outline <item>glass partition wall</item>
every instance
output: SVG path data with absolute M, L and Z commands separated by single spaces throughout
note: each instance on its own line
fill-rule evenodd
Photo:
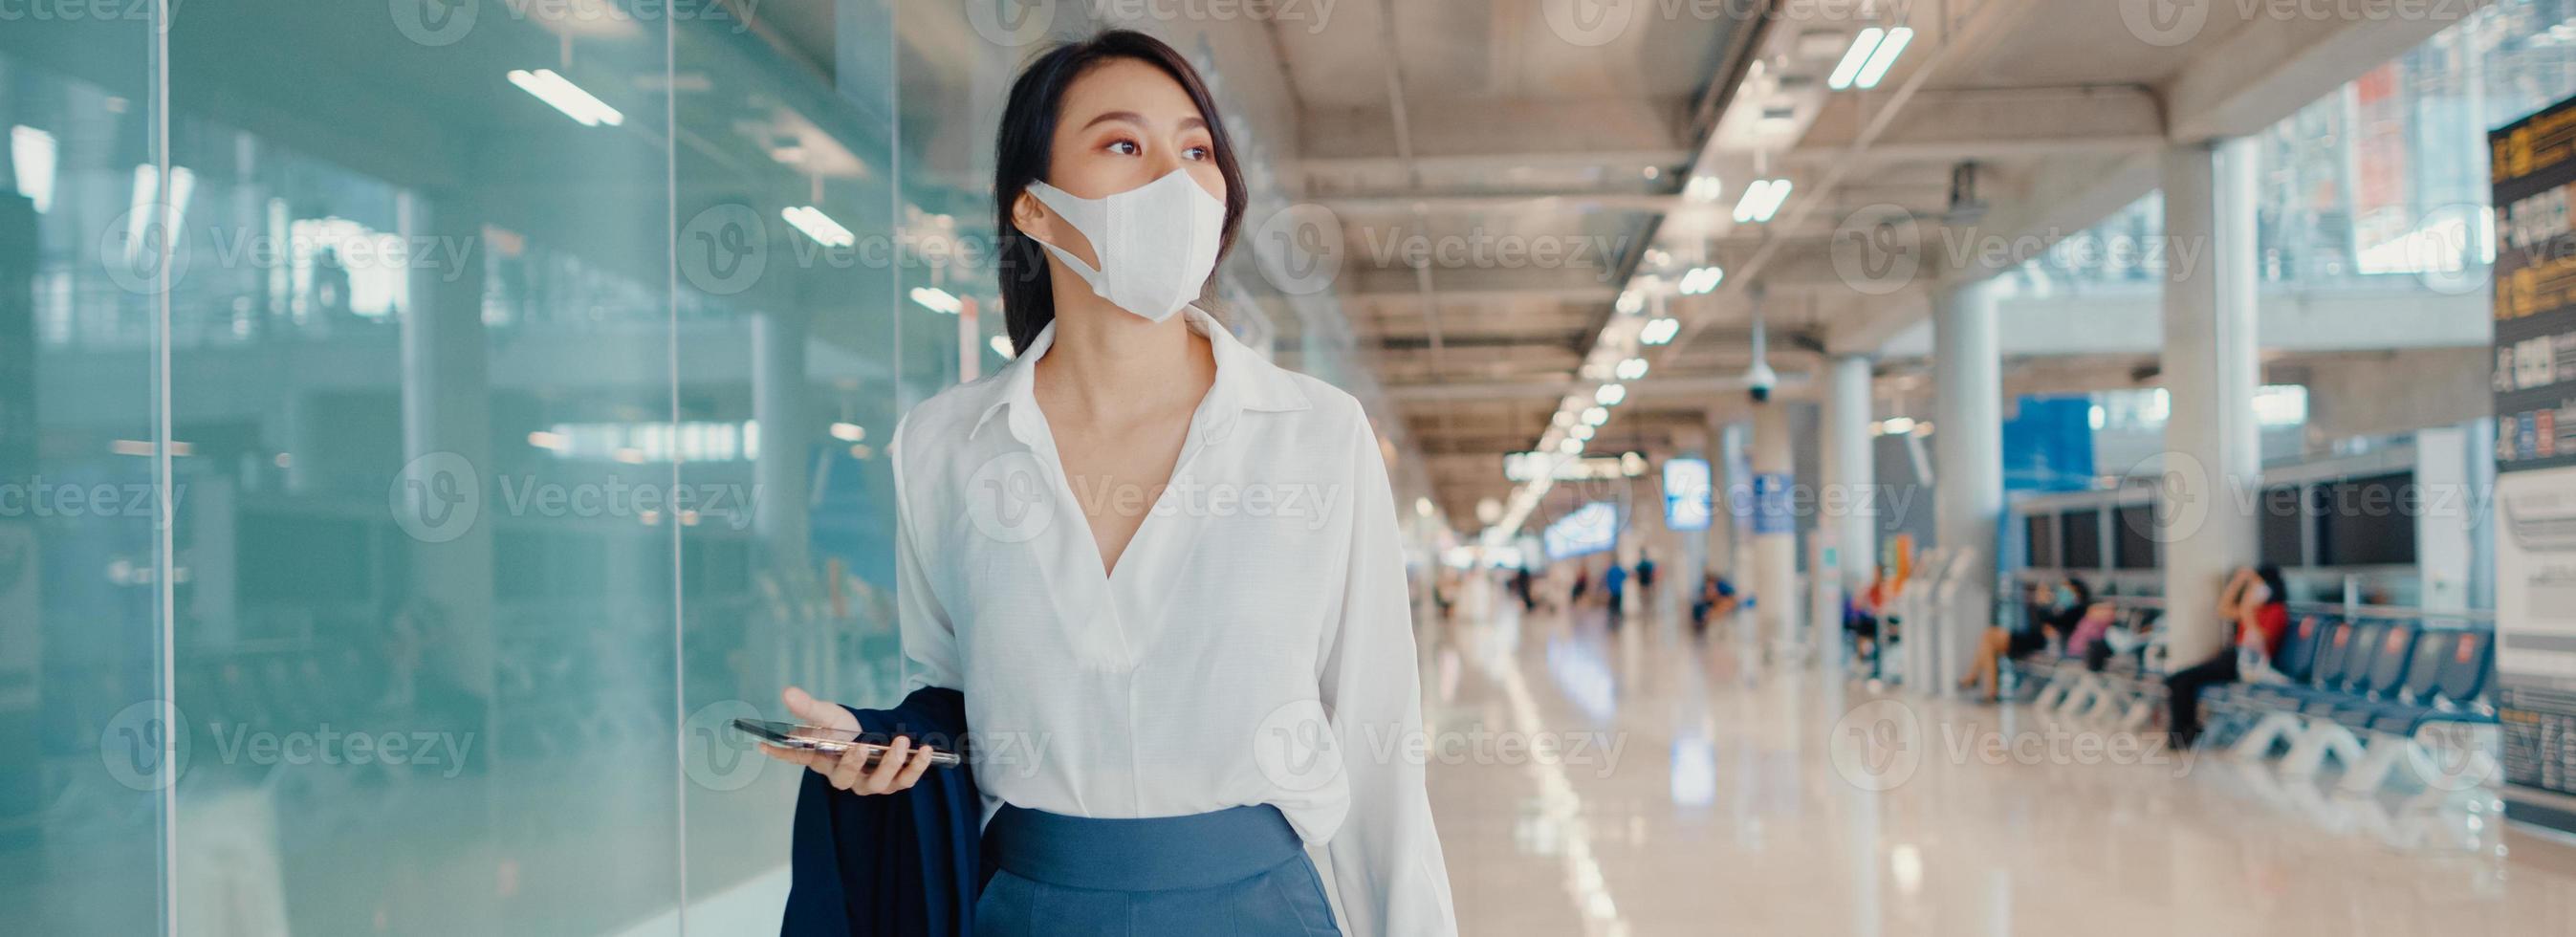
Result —
M 887 438 L 904 407 L 1007 362 L 981 247 L 990 230 L 989 143 L 1009 76 L 1038 40 L 972 22 L 958 6 L 865 0 L 306 3 L 266 0 L 199 6 L 162 1 L 0 23 L 0 466 L 0 924 L 11 934 L 646 934 L 770 930 L 783 897 L 794 776 L 722 732 L 735 716 L 783 716 L 774 693 L 791 681 L 855 704 L 889 703 L 898 691 Z M 1325 297 L 1283 302 L 1236 258 L 1225 274 L 1239 332 L 1312 344 L 1340 313 Z M 1297 349 L 1304 368 L 1356 380 L 1347 344 Z

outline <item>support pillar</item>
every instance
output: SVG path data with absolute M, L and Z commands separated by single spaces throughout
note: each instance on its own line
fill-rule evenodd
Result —
M 2161 158 L 2166 238 L 2176 245 L 2204 245 L 2199 264 L 2170 263 L 2163 289 L 2163 341 L 2161 371 L 2170 404 L 2153 539 L 2160 545 L 2171 662 L 2179 668 L 2208 658 L 2225 648 L 2231 635 L 2215 606 L 2230 570 L 2256 560 L 2259 518 L 2250 510 L 2260 478 L 2260 437 L 2252 402 L 2261 372 L 2256 335 L 2255 149 L 2246 139 L 2170 148 Z
M 419 542 L 412 545 L 412 593 L 435 603 L 444 620 L 437 633 L 421 635 L 447 660 L 441 670 L 461 688 L 491 700 L 498 653 L 493 615 L 496 598 L 493 519 L 483 517 L 498 468 L 493 455 L 489 345 L 482 315 L 484 287 L 479 254 L 465 270 L 450 270 L 431 263 L 411 270 L 411 306 L 399 314 L 401 413 L 405 464 L 390 496 L 402 528 Z M 405 194 L 397 204 L 398 227 L 411 242 L 470 243 L 481 236 L 481 216 L 467 195 L 450 192 L 436 201 Z M 298 459 L 321 457 L 315 452 L 295 454 Z
M 1994 280 L 1951 285 L 1936 295 L 1933 311 L 1935 363 L 1935 425 L 1933 434 L 1937 545 L 1953 558 L 1959 576 L 1952 602 L 1940 611 L 1938 637 L 1912 628 L 1926 654 L 1938 649 L 1932 673 L 1941 688 L 1953 687 L 1992 620 L 1998 526 L 2004 503 L 2001 446 L 2001 388 Z
M 1794 467 L 1787 404 L 1777 401 L 1755 405 L 1751 447 L 1751 464 L 1753 475 L 1752 547 L 1753 583 L 1757 624 L 1756 647 L 1765 650 L 1804 643 L 1797 611 L 1802 604 L 1798 588 L 1795 523 L 1789 486 L 1794 482 Z
M 1831 553 L 1833 577 L 1819 586 L 1817 594 L 1826 606 L 1815 613 L 1820 643 L 1839 648 L 1840 642 L 1832 637 L 1841 626 L 1841 599 L 1867 590 L 1877 563 L 1877 488 L 1874 475 L 1873 436 L 1872 364 L 1865 355 L 1836 356 L 1829 365 L 1823 420 L 1821 466 L 1825 487 L 1820 497 L 1820 532 Z
M 1708 522 L 1698 529 L 1674 531 L 1680 555 L 1678 561 L 1666 560 L 1664 577 L 1667 584 L 1657 589 L 1663 599 L 1657 612 L 1668 621 L 1687 611 L 1699 594 L 1703 575 L 1709 569 L 1711 532 L 1723 521 L 1713 490 L 1709 492 L 1681 492 L 1684 497 L 1706 497 L 1712 508 Z M 1684 428 L 1675 431 L 1676 458 L 1705 460 L 1711 465 L 1710 485 L 1714 489 L 1719 478 L 1716 460 L 1710 458 L 1708 432 L 1697 428 Z
M 1746 541 L 1750 516 L 1750 467 L 1747 449 L 1747 427 L 1739 422 L 1719 425 L 1717 461 L 1712 470 L 1724 499 L 1712 524 L 1719 525 L 1710 540 L 1711 566 L 1743 591 L 1752 587 L 1750 549 Z

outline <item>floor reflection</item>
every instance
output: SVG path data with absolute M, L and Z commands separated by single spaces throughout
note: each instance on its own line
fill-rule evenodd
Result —
M 1605 734 L 1589 758 L 1442 758 L 1430 777 L 1464 933 L 1473 935 L 1750 934 L 2231 934 L 2568 933 L 2576 924 L 2576 855 L 2502 832 L 2490 796 L 2357 798 L 2218 758 L 2124 748 L 2018 710 L 1901 696 L 1885 698 L 1824 672 L 1759 666 L 1734 627 L 1695 641 L 1669 613 L 1633 613 L 1614 629 L 1600 612 L 1525 615 L 1498 595 L 1469 597 L 1454 618 L 1425 629 L 1435 731 L 1517 733 L 1534 740 Z M 1906 714 L 1905 751 L 1871 769 L 1872 728 L 1849 717 L 1881 710 Z

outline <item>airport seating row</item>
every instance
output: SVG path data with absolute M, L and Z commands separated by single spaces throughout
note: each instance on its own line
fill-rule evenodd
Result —
M 2423 623 L 2413 620 L 2307 614 L 2296 621 L 2269 667 L 2282 679 L 2277 682 L 2246 682 L 2210 688 L 2202 698 L 2214 744 L 2226 745 L 2236 757 L 2253 761 L 2280 755 L 2283 774 L 2312 776 L 2331 758 L 2345 770 L 2339 786 L 2354 793 L 2377 790 L 2404 765 L 2417 782 L 2436 786 L 2452 776 L 2486 776 L 2494 771 L 2488 746 L 2474 739 L 2496 725 L 2496 713 L 2488 697 L 2493 669 L 2493 628 Z
M 2160 669 L 2161 646 L 2153 632 L 2161 611 L 2150 605 L 2123 603 L 2117 624 L 2101 637 L 2106 647 L 2094 652 L 2101 665 L 2098 669 L 2082 657 L 2061 654 L 2054 641 L 2048 650 L 2020 661 L 2006 662 L 2006 690 L 2014 695 L 2031 694 L 2033 706 L 2060 716 L 2135 731 L 2148 725 L 2166 697 Z
M 2373 792 L 2397 778 L 2400 766 L 2420 786 L 2441 786 L 2456 778 L 2485 777 L 2494 772 L 2489 738 L 2497 719 L 2488 697 L 2493 669 L 2493 629 L 2482 625 L 2381 616 L 2316 613 L 2298 616 L 2277 654 L 2240 682 L 2207 688 L 2201 698 L 2209 744 L 2247 762 L 2279 758 L 2282 775 L 2314 776 L 2331 760 L 2344 770 L 2337 787 L 2355 793 Z M 2051 653 L 2014 664 L 2013 683 L 2043 713 L 2128 731 L 2145 730 L 2168 703 L 2158 638 L 2146 634 L 2155 616 L 2153 608 L 2124 608 L 2124 629 L 2113 630 L 2115 651 L 2100 669 Z

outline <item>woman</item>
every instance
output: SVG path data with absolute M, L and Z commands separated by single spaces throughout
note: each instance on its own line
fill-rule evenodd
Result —
M 1041 55 L 1017 78 L 1001 121 L 995 187 L 1007 328 L 1018 355 L 1003 371 L 925 400 L 898 424 L 891 443 L 899 514 L 898 596 L 908 687 L 960 690 L 986 813 L 982 848 L 997 872 L 972 907 L 974 934 L 1454 934 L 1454 910 L 1424 784 L 1416 657 L 1395 507 L 1376 435 L 1357 400 L 1323 382 L 1270 365 L 1193 302 L 1236 233 L 1247 199 L 1229 139 L 1200 77 L 1180 54 L 1144 34 L 1115 30 Z M 907 790 L 933 769 L 907 738 L 875 766 L 772 749 L 856 795 Z M 854 726 L 851 712 L 788 688 L 785 699 L 798 718 Z M 1306 845 L 1327 855 L 1342 914 L 1337 923 Z
M 2200 736 L 2198 694 L 2208 686 L 2240 680 L 2238 647 L 2251 648 L 2268 657 L 2277 653 L 2288 626 L 2286 591 L 2277 565 L 2267 563 L 2254 568 L 2238 568 L 2222 591 L 2217 612 L 2236 629 L 2229 646 L 2208 660 L 2168 676 L 2171 733 L 2177 747 L 2195 744 Z
M 2006 659 L 2018 660 L 2046 647 L 2051 635 L 2063 644 L 2094 605 L 2089 587 L 2080 578 L 2070 576 L 2045 591 L 2036 583 L 2020 629 L 2008 630 L 2000 626 L 1990 626 L 1982 635 L 1980 648 L 1972 660 L 1970 672 L 1960 680 L 1960 688 L 1978 687 L 1982 698 L 1988 702 L 1997 701 L 2000 665 Z

